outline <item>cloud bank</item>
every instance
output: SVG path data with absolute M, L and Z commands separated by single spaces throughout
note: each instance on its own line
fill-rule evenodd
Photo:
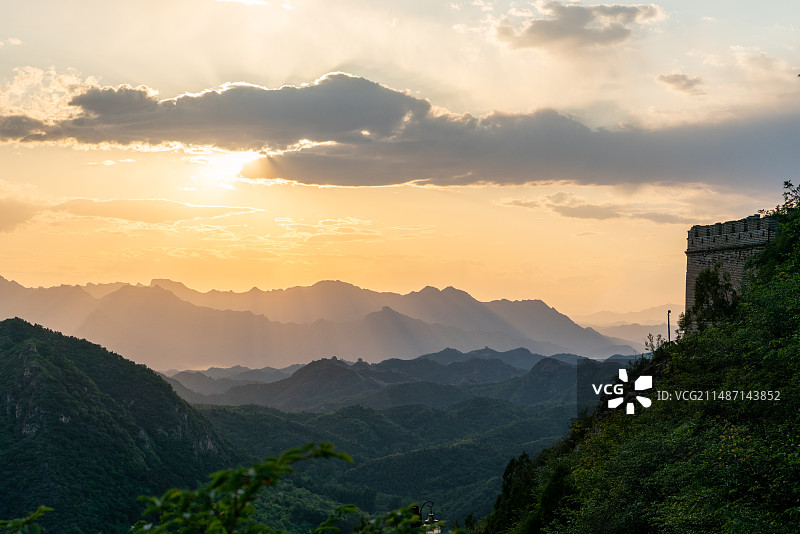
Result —
M 513 115 L 497 113 L 478 118 L 467 115 L 426 115 L 420 120 L 409 122 L 391 138 L 362 143 L 341 143 L 259 159 L 244 168 L 243 174 L 251 178 L 275 177 L 307 183 L 349 185 L 387 185 L 411 182 L 440 185 L 513 184 L 562 181 L 597 185 L 690 182 L 751 185 L 793 173 L 800 160 L 792 147 L 791 139 L 800 133 L 798 114 L 707 125 L 691 125 L 661 130 L 628 129 L 621 131 L 591 130 L 574 119 L 551 110 L 534 113 Z
M 418 120 L 430 112 L 431 105 L 427 102 L 387 88 L 365 79 L 334 72 L 307 86 L 286 86 L 279 89 L 270 89 L 247 84 L 229 84 L 220 89 L 185 95 L 172 99 L 158 100 L 156 92 L 146 87 L 90 88 L 70 101 L 70 105 L 81 110 L 77 117 L 47 125 L 42 121 L 22 116 L 0 117 L 0 136 L 25 142 L 70 139 L 86 144 L 114 143 L 125 145 L 137 143 L 158 144 L 174 142 L 193 145 L 211 145 L 230 150 L 263 149 L 284 150 L 303 140 L 348 143 L 359 142 L 367 136 L 389 137 L 407 121 Z
M 356 76 L 333 72 L 311 84 L 270 89 L 246 84 L 229 84 L 218 89 L 159 101 L 156 91 L 145 87 L 102 88 L 92 85 L 69 101 L 73 110 L 67 118 L 48 121 L 22 114 L 0 115 L 0 139 L 15 142 L 69 142 L 96 147 L 108 143 L 135 148 L 147 145 L 211 146 L 227 150 L 260 150 L 265 156 L 245 166 L 241 175 L 250 179 L 283 179 L 308 184 L 369 186 L 411 183 L 440 185 L 511 184 L 563 181 L 581 184 L 621 184 L 695 182 L 755 186 L 767 179 L 777 183 L 795 174 L 800 160 L 794 142 L 800 134 L 799 111 L 789 110 L 780 115 L 746 117 L 712 124 L 692 124 L 655 130 L 631 127 L 615 131 L 590 129 L 573 117 L 548 109 L 527 113 L 492 113 L 479 117 L 436 109 L 430 102 Z M 686 89 L 696 88 L 698 82 L 688 79 L 661 80 Z
M 547 48 L 554 47 L 571 49 L 612 46 L 628 40 L 632 34 L 631 25 L 644 24 L 663 18 L 663 11 L 657 5 L 593 5 L 587 6 L 549 1 L 543 3 L 539 9 L 548 18 L 528 18 L 519 26 L 505 20 L 495 27 L 496 37 L 513 48 Z
M 559 192 L 554 194 L 546 196 L 542 201 L 513 199 L 502 203 L 507 206 L 535 209 L 547 208 L 564 217 L 593 220 L 621 219 L 622 218 L 647 220 L 663 224 L 685 224 L 693 220 L 673 213 L 668 213 L 651 207 L 634 204 L 606 203 L 590 203 L 570 193 Z

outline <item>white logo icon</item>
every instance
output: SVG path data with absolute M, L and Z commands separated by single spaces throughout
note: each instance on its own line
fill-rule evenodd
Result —
M 652 376 L 640 376 L 634 383 L 634 391 L 642 391 L 652 388 Z M 622 404 L 624 400 L 622 396 L 608 400 L 608 407 L 612 409 L 616 408 Z M 652 401 L 648 398 L 636 395 L 636 399 L 640 404 L 646 408 L 651 406 Z M 627 383 L 628 379 L 627 371 L 624 369 L 619 369 L 619 377 L 621 381 Z M 634 408 L 635 406 L 633 402 L 626 402 L 626 414 L 634 414 Z

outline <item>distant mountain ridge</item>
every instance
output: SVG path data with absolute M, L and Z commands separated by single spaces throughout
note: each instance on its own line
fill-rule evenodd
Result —
M 602 311 L 587 315 L 577 316 L 573 318 L 576 322 L 585 325 L 612 326 L 616 326 L 632 324 L 658 324 L 665 321 L 667 316 L 667 311 L 671 310 L 672 316 L 676 321 L 679 314 L 683 312 L 684 304 L 666 304 L 637 311 L 621 312 Z
M 591 379 L 580 383 L 600 382 L 616 376 L 619 368 L 627 363 L 626 357 L 615 357 L 603 362 L 566 354 L 549 357 L 531 353 L 525 349 L 500 352 L 488 348 L 466 353 L 449 349 L 407 360 L 392 358 L 373 365 L 361 360 L 354 363 L 335 358 L 316 360 L 300 368 L 287 378 L 269 383 L 235 381 L 228 378 L 213 379 L 197 371 L 179 373 L 167 379 L 181 396 L 191 403 L 215 405 L 261 405 L 288 411 L 322 412 L 352 405 L 381 409 L 406 405 L 423 405 L 431 407 L 443 407 L 477 397 L 501 399 L 518 404 L 556 403 L 574 405 L 578 401 L 577 390 L 580 376 Z
M 563 352 L 587 353 L 607 356 L 612 354 L 598 349 L 612 345 L 625 345 L 624 341 L 603 336 L 591 328 L 580 327 L 567 316 L 558 312 L 540 300 L 512 301 L 505 299 L 488 302 L 480 302 L 464 291 L 449 286 L 441 290 L 430 286 L 404 295 L 388 292 L 375 292 L 341 281 L 322 281 L 308 287 L 296 287 L 283 290 L 264 291 L 254 288 L 244 293 L 213 291 L 201 293 L 177 282 L 155 279 L 150 285 L 164 288 L 187 302 L 222 310 L 247 311 L 266 316 L 275 322 L 310 323 L 319 320 L 340 322 L 357 320 L 371 313 L 388 308 L 406 316 L 421 320 L 427 323 L 455 327 L 467 331 L 499 332 L 511 336 L 560 345 Z M 559 340 L 569 336 L 569 346 Z
M 484 346 L 503 351 L 522 347 L 539 354 L 571 353 L 603 358 L 616 353 L 632 354 L 635 350 L 621 341 L 580 326 L 539 300 L 479 302 L 466 292 L 450 287 L 441 290 L 431 287 L 404 295 L 376 292 L 338 281 L 320 282 L 312 286 L 270 291 L 252 290 L 242 293 L 215 291 L 200 293 L 170 280 L 154 280 L 149 286 L 125 284 L 102 284 L 29 289 L 0 277 L 0 317 L 20 317 L 69 334 L 90 339 L 156 369 L 192 369 L 239 364 L 254 368 L 277 367 L 333 356 L 377 362 L 391 357 L 408 358 L 450 347 L 467 352 Z

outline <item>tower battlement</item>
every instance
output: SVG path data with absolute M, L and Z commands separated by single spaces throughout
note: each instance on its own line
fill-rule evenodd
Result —
M 699 272 L 718 263 L 722 263 L 722 270 L 729 273 L 734 287 L 738 289 L 743 281 L 745 264 L 749 258 L 764 249 L 767 243 L 774 238 L 777 227 L 777 221 L 769 217 L 762 217 L 757 214 L 742 219 L 709 225 L 695 225 L 688 232 L 687 242 L 686 303 L 686 311 L 694 304 L 694 291 L 695 281 Z

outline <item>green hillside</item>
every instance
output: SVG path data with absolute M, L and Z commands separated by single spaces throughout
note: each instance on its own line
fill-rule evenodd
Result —
M 645 395 L 653 400 L 651 408 L 638 407 L 634 416 L 605 406 L 593 415 L 574 423 L 567 439 L 534 457 L 522 455 L 508 463 L 494 510 L 481 524 L 482 532 L 635 533 L 691 533 L 695 532 L 796 533 L 800 524 L 800 256 L 800 194 L 789 183 L 785 204 L 774 211 L 781 225 L 777 237 L 756 260 L 749 280 L 738 296 L 731 298 L 724 279 L 707 274 L 697 307 L 689 311 L 683 323 L 688 329 L 680 340 L 657 348 L 651 361 L 640 362 L 631 370 L 631 381 L 640 375 L 653 375 L 654 389 Z M 655 391 L 668 392 L 672 398 L 660 400 Z M 698 400 L 678 399 L 685 392 Z M 729 296 L 723 301 L 717 298 L 721 293 Z
M 367 513 L 379 513 L 429 499 L 436 502 L 437 513 L 451 522 L 464 519 L 468 514 L 483 515 L 489 511 L 494 497 L 500 489 L 500 475 L 507 459 L 524 451 L 534 453 L 551 444 L 566 431 L 570 417 L 574 415 L 574 404 L 543 406 L 523 406 L 496 399 L 475 398 L 440 409 L 419 405 L 410 405 L 377 410 L 358 406 L 351 406 L 325 413 L 289 413 L 266 407 L 252 406 L 231 407 L 201 406 L 197 408 L 239 447 L 254 457 L 272 456 L 288 446 L 313 441 L 329 441 L 352 456 L 354 464 L 318 463 L 303 466 L 294 484 L 333 501 L 354 503 Z
M 191 487 L 214 471 L 238 462 L 241 458 L 207 421 L 177 395 L 156 373 L 86 341 L 68 337 L 18 319 L 0 321 L 0 395 L 3 405 L 0 415 L 0 481 L 0 518 L 23 516 L 43 504 L 55 509 L 41 521 L 54 532 L 124 532 L 140 517 L 142 506 L 136 499 L 141 494 L 156 494 L 171 486 Z

